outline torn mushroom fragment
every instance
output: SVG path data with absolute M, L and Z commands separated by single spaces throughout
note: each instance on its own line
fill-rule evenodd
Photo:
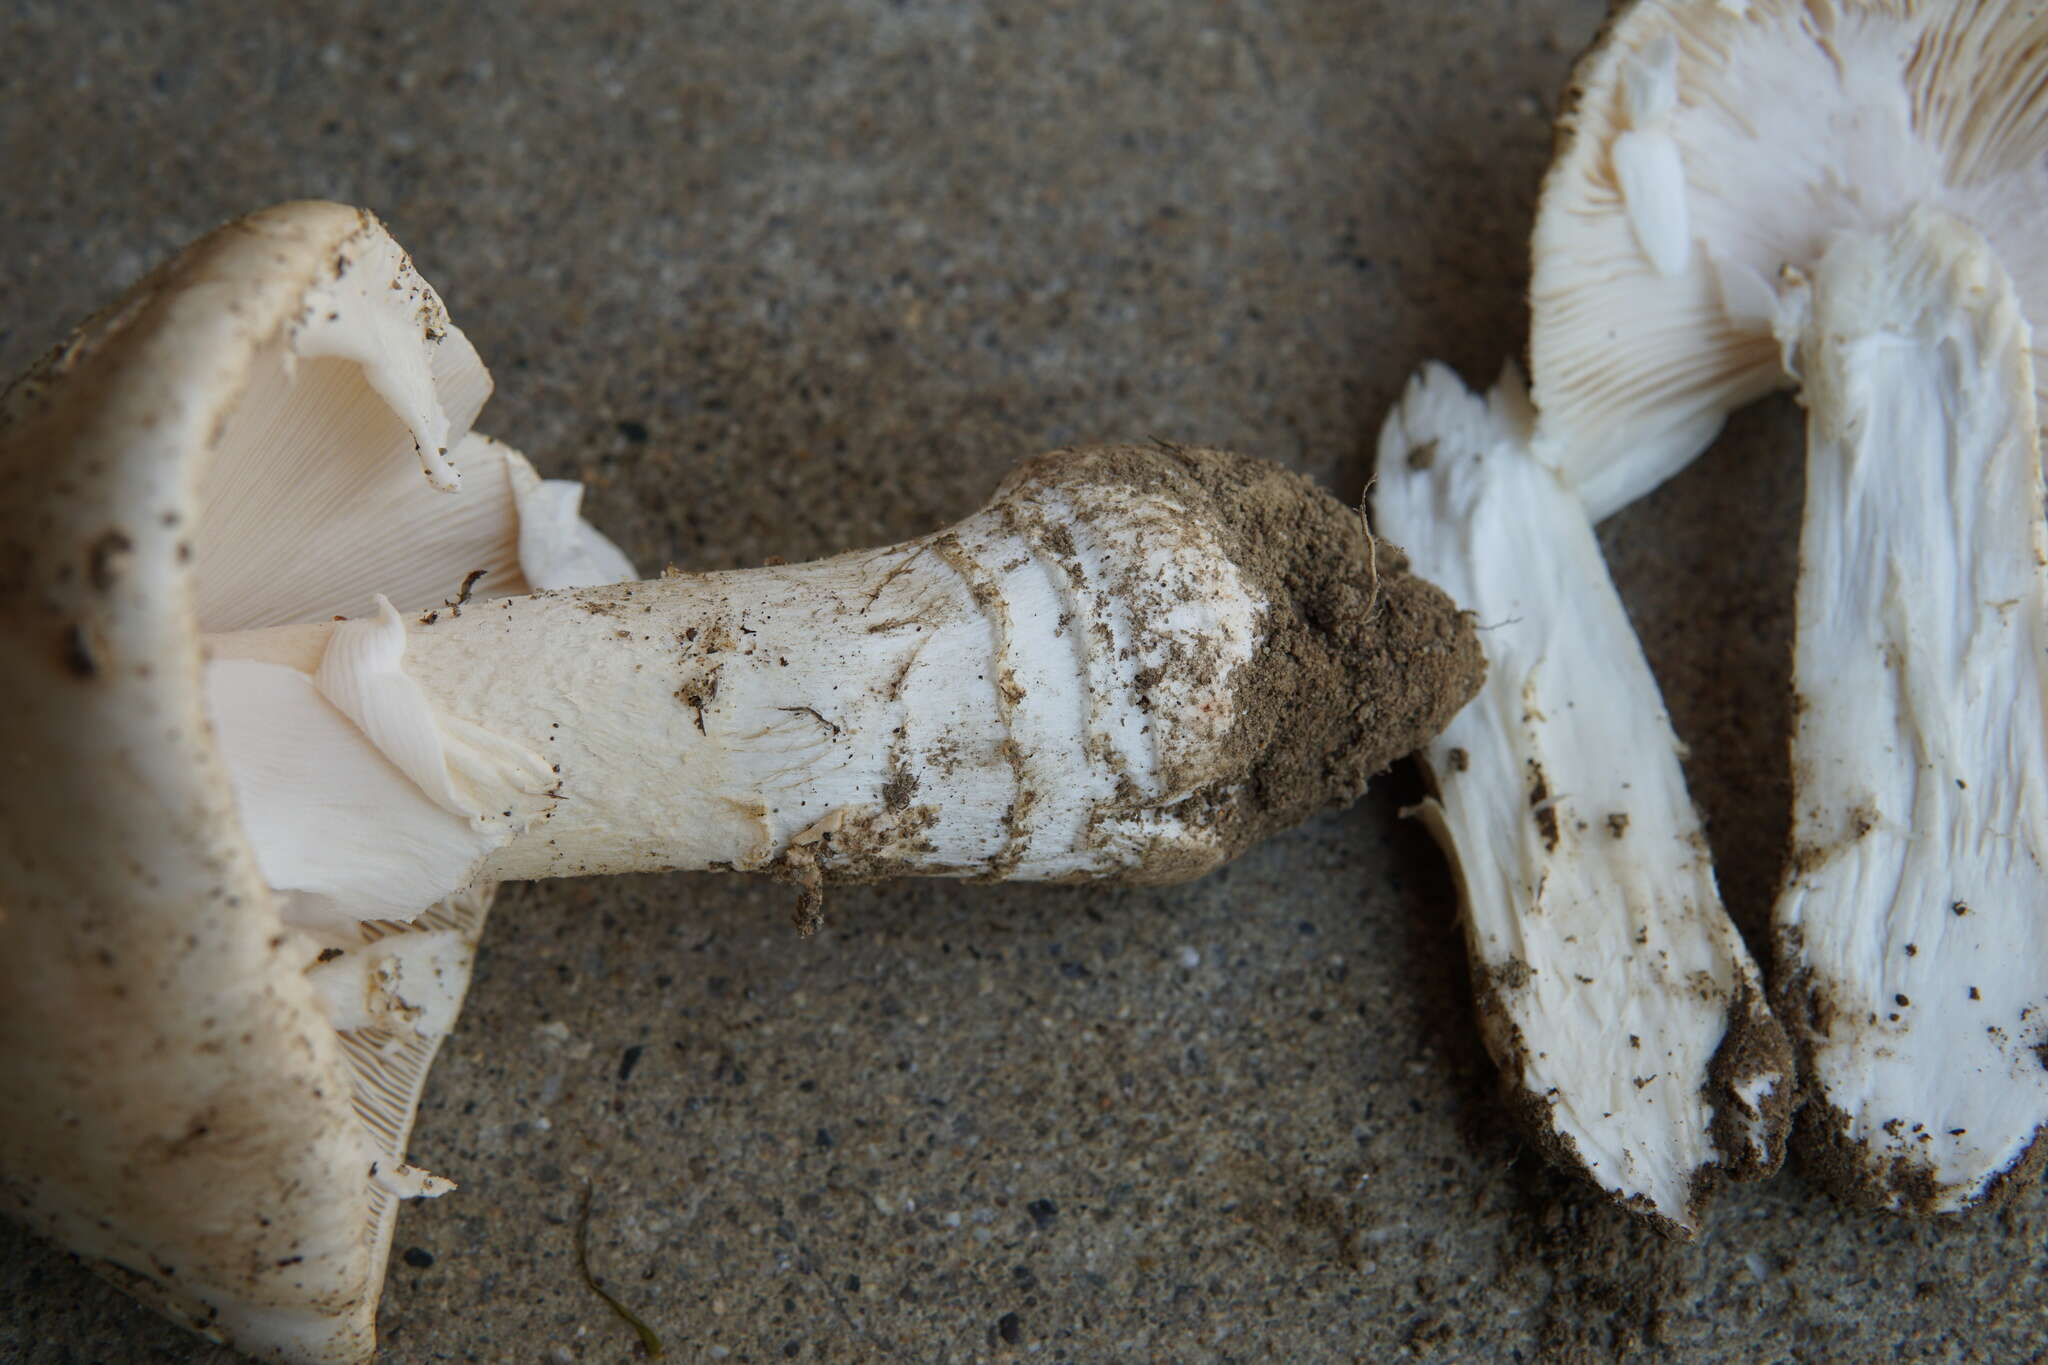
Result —
M 1990 683 L 1979 604 L 2004 603 L 2017 667 L 2031 680 L 2029 596 L 1968 594 L 1967 583 L 2012 581 L 2034 571 L 2033 551 L 2012 527 L 1960 529 L 1984 496 L 1960 453 L 2012 402 L 1989 378 L 1962 371 L 1937 395 L 1935 371 L 1969 352 L 2006 367 L 1990 318 L 2008 305 L 2023 322 L 2048 310 L 2048 258 L 2034 248 L 2034 225 L 2048 205 L 2048 12 L 2019 0 L 1811 5 L 1789 0 L 1640 0 L 1616 16 L 1578 69 L 1535 228 L 1530 342 L 1538 456 L 1574 480 L 1597 519 L 1682 469 L 1736 406 L 1791 381 L 1774 331 L 1783 328 L 1801 356 L 1799 375 L 1870 375 L 1887 366 L 1921 399 L 1948 401 L 1946 415 L 1915 414 L 1925 466 L 1884 487 L 1859 483 L 1880 461 L 1861 447 L 1884 435 L 1855 429 L 1848 415 L 1880 401 L 1862 382 L 1836 388 L 1812 416 L 1809 473 L 1826 503 L 1808 505 L 1800 588 L 1799 725 L 1793 795 L 1802 848 L 1776 912 L 1784 1020 L 1818 1090 L 1801 1129 L 1820 1170 L 1847 1197 L 1892 1208 L 1955 1211 L 2009 1188 L 2048 1112 L 2039 1080 L 2008 1084 L 2005 1058 L 2044 1038 L 2040 1011 L 2016 985 L 2006 1018 L 1982 1020 L 1977 1051 L 1945 1059 L 1932 1050 L 1857 1038 L 1866 1029 L 1916 1028 L 1880 947 L 1922 914 L 1910 898 L 1942 878 L 1954 850 L 1956 880 L 1988 876 L 1971 858 L 2009 863 L 1992 883 L 2013 890 L 2028 874 L 2032 835 L 2013 824 L 2038 779 L 2035 747 L 1964 742 L 2029 689 L 2001 693 Z M 1913 321 L 1865 277 L 1862 304 L 1813 290 L 1807 312 L 1782 320 L 1774 280 L 1812 272 L 1840 233 L 1865 240 L 1841 259 L 1867 259 L 1878 241 L 1923 282 L 1979 278 L 1976 301 L 1924 297 Z M 1815 859 L 1830 858 L 1868 794 L 1914 838 L 1849 858 L 1819 897 L 1808 891 Z M 2008 971 L 2048 987 L 2048 964 L 2031 929 L 1952 928 L 1939 944 L 2003 943 Z M 1973 754 L 1992 770 L 1951 775 L 1988 792 L 1922 809 L 1896 785 L 1914 762 L 1921 786 L 1953 754 Z M 1880 622 L 1873 577 L 1840 578 L 1850 560 L 1892 544 L 1927 569 L 1920 578 L 1862 559 L 1864 572 L 1893 585 Z M 1827 641 L 1885 650 L 1900 678 L 1874 700 L 1860 662 L 1826 654 Z M 1851 717 L 1876 757 L 1831 770 L 1808 755 L 1841 752 L 1836 718 Z M 1655 175 L 1622 171 L 1643 110 L 1661 139 Z M 1915 977 L 1947 971 L 1928 942 L 1913 937 Z M 2014 489 L 2030 477 L 2022 466 L 1972 474 Z M 1986 1106 L 2005 1117 L 1994 1134 L 1974 1130 L 1970 1117 Z M 1963 267 L 1962 233 L 1990 263 Z M 1918 213 L 1920 246 L 1895 235 Z M 1933 567 L 1931 539 L 1945 538 L 1947 561 Z M 1964 1098 L 1977 1085 L 1999 1091 L 1997 1101 Z M 1863 1062 L 1898 1074 L 1879 1084 Z M 2017 492 L 2007 515 L 2036 504 Z M 1863 542 L 1831 540 L 1852 524 Z M 1836 345 L 1808 325 L 1837 328 Z M 1682 227 L 1688 251 L 1668 247 Z
M 1808 416 L 1807 486 L 1797 614 L 1794 863 L 1776 913 L 1784 962 L 1801 1009 L 1803 1062 L 1816 1094 L 1809 1125 L 1828 1176 L 1861 1200 L 1918 1212 L 1954 1211 L 1985 1200 L 2041 1157 L 2048 1103 L 2048 631 L 2048 545 L 2033 366 L 2016 290 L 1980 233 L 1940 210 L 1917 210 L 1883 231 L 1838 236 L 1811 274 L 1788 285 L 1782 324 Z
M 810 563 L 498 600 L 466 611 L 399 615 L 387 602 L 366 619 L 208 637 L 211 676 L 232 675 L 238 688 L 331 702 L 356 723 L 324 729 L 315 754 L 279 708 L 265 708 L 229 760 L 246 809 L 296 813 L 265 823 L 255 850 L 279 889 L 398 913 L 385 888 L 414 876 L 438 828 L 439 875 L 411 887 L 420 905 L 469 880 L 674 868 L 768 870 L 800 883 L 808 921 L 822 881 L 924 874 L 1165 882 L 1201 875 L 1257 839 L 1363 787 L 1365 778 L 1431 732 L 1474 682 L 1477 652 L 1443 596 L 1382 556 L 1375 597 L 1362 521 L 1293 475 L 1243 457 L 1174 448 L 1111 447 L 1059 453 L 1025 464 L 986 508 L 946 531 L 898 546 Z M 372 768 L 379 753 L 418 788 L 409 805 L 365 791 L 344 803 L 320 774 Z M 360 885 L 336 889 L 325 866 L 300 886 L 282 869 L 331 840 L 348 849 Z M 235 752 L 281 753 L 292 744 L 290 762 L 238 763 Z
M 1298 477 L 1243 457 L 1171 448 L 1072 450 L 1030 461 L 980 514 L 925 540 L 806 565 L 615 586 L 626 560 L 578 517 L 578 495 L 469 429 L 490 383 L 470 346 L 373 217 L 338 205 L 298 203 L 228 225 L 163 266 L 0 397 L 0 498 L 25 513 L 0 525 L 0 690 L 13 708 L 0 753 L 20 781 L 1 792 L 0 1191 L 9 1210 L 182 1323 L 268 1359 L 351 1364 L 369 1359 L 395 1200 L 450 1188 L 403 1160 L 421 1084 L 459 1006 L 495 878 L 679 866 L 759 867 L 799 882 L 811 918 L 823 881 L 922 873 L 1163 881 L 1198 875 L 1263 834 L 1359 791 L 1368 775 L 1427 736 L 1476 689 L 1481 663 L 1469 624 L 1346 509 Z
M 1512 371 L 1484 398 L 1469 393 L 1448 369 L 1432 364 L 1415 378 L 1381 430 L 1374 519 L 1424 573 L 1479 616 L 1489 669 L 1480 694 L 1420 753 L 1434 792 L 1421 811 L 1457 869 L 1483 1038 L 1503 1073 L 1517 1117 L 1548 1156 L 1673 1233 L 1696 1233 L 1714 1179 L 1768 1176 L 1781 1163 L 1792 1098 L 1791 1055 L 1768 1009 L 1755 965 L 1724 911 L 1661 698 L 1577 497 L 1528 451 L 1529 407 Z

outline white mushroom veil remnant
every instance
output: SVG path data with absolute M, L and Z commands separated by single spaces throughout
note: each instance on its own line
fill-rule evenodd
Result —
M 1795 860 L 1775 914 L 1781 1008 L 1811 1089 L 1800 1141 L 1830 1184 L 1858 1202 L 1927 1212 L 1966 1209 L 2018 1184 L 2048 1120 L 2047 1023 L 2041 850 L 2041 502 L 2035 428 L 2040 371 L 2028 322 L 2048 307 L 2048 265 L 2034 230 L 2048 206 L 2048 10 L 2015 0 L 1946 3 L 1641 0 L 1616 16 L 1578 70 L 1538 212 L 1531 298 L 1535 452 L 1576 484 L 1597 519 L 1658 484 L 1698 454 L 1733 407 L 1796 380 L 1809 411 L 1808 485 L 1799 589 L 1794 768 Z
M 1381 430 L 1374 500 L 1375 521 L 1422 572 L 1478 616 L 1489 668 L 1479 696 L 1420 752 L 1433 792 L 1421 812 L 1456 866 L 1482 1030 L 1521 1124 L 1553 1159 L 1671 1232 L 1696 1233 L 1714 1179 L 1768 1176 L 1781 1162 L 1792 1097 L 1791 1057 L 1750 956 L 1722 907 L 1700 823 L 1685 788 L 1676 736 L 1578 498 L 1528 451 L 1530 409 L 1512 370 L 1484 398 L 1470 393 L 1448 369 L 1432 364 L 1414 379 Z
M 824 883 L 918 873 L 1164 882 L 1199 875 L 1265 834 L 1358 793 L 1370 775 L 1426 738 L 1476 690 L 1482 666 L 1470 623 L 1344 507 L 1297 476 L 1243 456 L 1165 446 L 1063 451 L 1024 464 L 982 510 L 938 535 L 811 564 L 634 583 L 623 554 L 580 519 L 580 488 L 541 479 L 517 453 L 471 430 L 490 380 L 439 301 L 373 217 L 335 204 L 292 204 L 224 227 L 155 272 L 0 397 L 0 500 L 26 512 L 0 527 L 0 691 L 13 707 L 0 755 L 20 780 L 1 793 L 0 1204 L 183 1323 L 269 1359 L 367 1361 L 396 1201 L 452 1188 L 404 1159 L 423 1077 L 459 1008 L 492 888 L 499 878 L 665 868 L 754 868 L 795 882 L 801 923 L 815 925 Z

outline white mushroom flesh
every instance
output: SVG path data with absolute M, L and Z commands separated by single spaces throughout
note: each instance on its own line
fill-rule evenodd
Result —
M 1980 1201 L 2035 1148 L 2048 1108 L 2048 608 L 2036 383 L 2021 293 L 1982 234 L 1954 217 L 1922 209 L 1884 231 L 1843 234 L 1788 296 L 1783 326 L 1808 413 L 1807 490 L 1797 608 L 1794 867 L 1776 911 L 1782 949 L 1803 1009 L 1791 1020 L 1817 1094 L 1811 1118 L 1849 1165 L 1858 1194 L 1886 1206 L 1948 1212 Z
M 1783 1036 L 1765 1006 L 1756 966 L 1722 907 L 1700 822 L 1686 790 L 1677 743 L 1653 677 L 1606 570 L 1583 505 L 1528 449 L 1530 410 L 1512 373 L 1486 399 L 1470 394 L 1449 370 L 1432 364 L 1414 379 L 1381 431 L 1374 506 L 1379 531 L 1403 547 L 1417 571 L 1476 615 L 1489 666 L 1481 694 L 1420 752 L 1435 793 L 1421 811 L 1457 867 L 1484 1034 L 1526 1121 L 1549 1152 L 1625 1204 L 1686 1235 L 1696 1230 L 1710 1171 L 1746 1178 L 1771 1172 L 1781 1161 L 1792 1086 Z
M 49 775 L 16 802 L 7 946 L 29 970 L 0 1008 L 11 1036 L 0 1185 L 30 1222 L 180 1321 L 267 1358 L 359 1365 L 373 1352 L 376 1301 L 397 1201 L 450 1188 L 404 1159 L 426 1068 L 455 1018 L 498 871 L 712 862 L 764 866 L 803 884 L 919 871 L 1182 880 L 1362 785 L 1470 695 L 1481 662 L 1469 628 L 1444 596 L 1375 552 L 1362 519 L 1283 470 L 1213 452 L 1127 447 L 1057 453 L 1027 465 L 984 514 L 924 542 L 796 569 L 606 589 L 625 558 L 577 519 L 580 497 L 468 429 L 489 379 L 373 216 L 338 205 L 305 202 L 230 223 L 167 263 L 0 396 L 0 462 L 30 512 L 11 539 L 5 689 L 23 711 L 15 757 Z

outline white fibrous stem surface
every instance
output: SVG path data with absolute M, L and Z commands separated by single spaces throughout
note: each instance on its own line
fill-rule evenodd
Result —
M 1744 1178 L 1768 1173 L 1780 1163 L 1792 1089 L 1785 1041 L 1765 1006 L 1756 966 L 1723 909 L 1666 710 L 1577 496 L 1528 451 L 1530 416 L 1517 376 L 1507 375 L 1488 399 L 1472 395 L 1447 368 L 1431 365 L 1414 379 L 1380 435 L 1374 513 L 1379 532 L 1407 550 L 1414 572 L 1435 582 L 1476 617 L 1489 667 L 1481 692 L 1421 754 L 1435 792 L 1422 812 L 1457 867 L 1484 1035 L 1539 1143 L 1623 1203 L 1684 1234 L 1696 1230 L 1710 1171 Z
M 1104 482 L 1024 478 L 952 530 L 902 545 L 818 562 L 511 598 L 404 616 L 402 654 L 391 653 L 381 615 L 375 637 L 423 703 L 404 715 L 433 717 L 445 744 L 493 736 L 505 747 L 479 818 L 512 832 L 478 867 L 451 865 L 449 877 L 515 878 L 673 868 L 774 868 L 809 888 L 824 877 L 936 872 L 1052 879 L 1108 874 L 1179 876 L 1223 857 L 1213 788 L 1240 773 L 1225 745 L 1236 717 L 1236 673 L 1256 652 L 1265 602 L 1202 520 L 1167 495 Z M 212 653 L 288 670 L 335 657 L 364 622 L 213 637 Z M 394 820 L 372 819 L 343 836 L 358 848 L 400 834 Z M 519 754 L 538 755 L 554 785 L 536 792 Z M 372 745 L 399 768 L 400 743 L 387 737 Z M 436 771 L 429 764 L 419 785 L 433 799 Z
M 2048 1115 L 2048 866 L 2048 705 L 2043 488 L 2028 332 L 2011 279 L 1975 229 L 1938 211 L 1917 210 L 1882 230 L 1838 237 L 1810 277 L 1787 290 L 1782 329 L 1808 412 L 1807 491 L 1797 603 L 1794 864 L 1775 914 L 1817 1124 L 1864 1197 L 1889 1207 L 1942 1212 L 1978 1203 L 2033 1150 Z

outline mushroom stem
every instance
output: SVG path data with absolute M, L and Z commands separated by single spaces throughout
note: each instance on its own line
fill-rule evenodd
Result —
M 1794 861 L 1775 913 L 1783 978 L 1795 1000 L 1786 1011 L 1818 1101 L 1806 1110 L 1825 1176 L 1858 1201 L 1922 1212 L 1959 1210 L 1989 1198 L 2035 1154 L 2048 1113 L 2048 920 L 2048 677 L 2048 548 L 2029 335 L 2012 282 L 1977 230 L 1940 210 L 1918 209 L 1884 231 L 1844 234 L 1788 293 L 1780 326 L 1803 384 L 1810 444 L 1797 606 Z
M 914 874 L 1161 882 L 1197 877 L 1265 835 L 1362 789 L 1366 777 L 1421 742 L 1471 693 L 1480 667 L 1471 631 L 1445 597 L 1374 546 L 1360 518 L 1297 477 L 1237 456 L 1166 449 L 1110 448 L 1045 456 L 1013 475 L 990 505 L 951 529 L 912 542 L 811 563 L 509 598 L 384 618 L 409 679 L 453 742 L 482 733 L 530 758 L 491 771 L 540 771 L 544 779 L 463 785 L 475 823 L 501 827 L 480 865 L 449 864 L 443 879 L 515 878 L 676 868 L 771 870 L 806 888 L 799 922 L 813 923 L 820 883 Z M 366 622 L 209 636 L 213 661 L 262 660 L 330 680 L 337 652 Z M 344 704 L 358 723 L 352 742 L 395 751 L 370 718 Z

